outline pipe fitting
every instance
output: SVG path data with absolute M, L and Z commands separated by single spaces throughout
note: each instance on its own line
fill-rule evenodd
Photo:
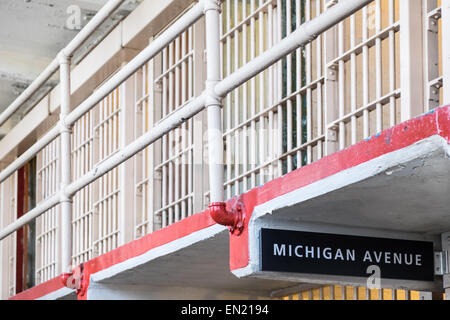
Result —
M 63 64 L 70 64 L 72 56 L 68 55 L 63 51 L 65 50 L 61 50 L 58 54 L 58 61 L 60 65 Z
M 226 208 L 226 203 L 224 202 L 209 203 L 209 212 L 211 216 L 214 221 L 221 225 L 228 226 L 231 234 L 238 236 L 241 234 L 244 228 L 244 217 L 242 205 L 239 202 L 230 212 Z
M 61 183 L 60 186 L 60 203 L 65 203 L 63 202 L 69 203 L 73 203 L 73 199 L 71 198 L 74 196 L 66 192 L 66 189 L 68 185 L 67 183 Z
M 86 290 L 86 280 L 84 274 L 84 265 L 82 264 L 78 266 L 71 272 L 67 273 L 63 273 L 59 276 L 64 286 L 70 289 L 76 290 L 77 295 L 82 296 L 85 294 Z
M 72 126 L 65 121 L 65 115 L 64 117 L 61 113 L 59 123 L 59 132 L 62 133 L 67 133 L 72 134 Z
M 204 0 L 204 13 L 207 14 L 205 13 L 209 10 L 215 10 L 221 12 L 221 6 L 222 0 Z
M 222 97 L 216 94 L 215 90 L 215 86 L 221 81 L 218 80 L 207 80 L 205 83 L 205 106 L 206 108 L 210 106 L 218 106 L 222 107 Z

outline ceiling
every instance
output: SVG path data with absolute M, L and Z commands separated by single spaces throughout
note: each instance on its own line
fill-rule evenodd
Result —
M 108 0 L 0 0 L 0 112 L 7 108 L 14 100 L 45 68 L 54 58 L 60 50 L 66 46 L 80 30 L 73 29 L 74 13 L 79 7 L 81 28 L 83 27 Z M 125 17 L 143 0 L 128 0 L 100 27 L 76 53 L 74 59 L 75 63 L 94 46 L 100 41 Z M 32 100 L 21 108 L 8 123 L 0 127 L 0 138 L 5 135 L 14 124 L 18 122 L 34 103 L 54 86 L 58 80 L 57 73 L 35 96 Z

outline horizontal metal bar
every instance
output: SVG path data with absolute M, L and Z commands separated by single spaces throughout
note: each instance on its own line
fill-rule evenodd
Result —
M 387 39 L 390 35 L 392 31 L 395 32 L 400 32 L 400 23 L 396 22 L 382 30 L 378 33 L 367 39 L 358 44 L 334 59 L 327 64 L 327 67 L 330 67 L 339 63 L 340 60 L 346 62 L 350 60 L 352 55 L 358 55 L 363 53 L 364 47 L 370 48 L 376 45 L 376 40 L 383 40 Z
M 371 111 L 375 109 L 377 105 L 382 104 L 380 105 L 385 105 L 389 103 L 391 97 L 398 98 L 401 96 L 401 91 L 402 90 L 398 89 L 390 93 L 389 93 L 382 97 L 373 101 L 366 105 L 361 107 L 354 111 L 349 113 L 342 117 L 328 124 L 327 127 L 329 129 L 334 129 L 338 127 L 339 123 L 349 123 L 352 117 L 358 117 L 362 116 L 365 110 Z

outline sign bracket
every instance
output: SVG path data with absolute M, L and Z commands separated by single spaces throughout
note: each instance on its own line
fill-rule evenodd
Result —
M 434 253 L 434 257 L 435 263 L 434 262 L 435 268 L 435 275 L 443 276 L 444 275 L 449 273 L 449 262 L 448 251 L 439 251 Z

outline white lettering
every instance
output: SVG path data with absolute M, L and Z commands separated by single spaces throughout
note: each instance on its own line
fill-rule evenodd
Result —
M 335 260 L 339 259 L 338 258 L 342 260 L 344 260 L 343 254 L 341 249 L 337 249 L 336 252 L 335 256 Z
M 411 254 L 405 254 L 405 264 L 410 265 L 413 263 L 413 255 Z M 409 260 L 408 262 L 408 258 L 409 256 Z
M 355 261 L 355 252 L 354 248 L 353 250 L 348 249 L 346 250 L 347 252 L 347 260 Z
M 280 246 L 278 244 L 274 243 L 274 256 L 278 256 L 277 255 L 281 256 L 285 256 L 285 246 L 284 244 Z
M 381 261 L 382 253 L 383 252 L 379 252 L 379 254 L 377 257 L 377 253 L 378 252 L 374 251 L 374 255 L 376 262 L 380 263 L 379 262 Z
M 311 254 L 311 258 L 314 258 L 314 247 L 312 247 L 306 246 L 305 248 L 306 258 L 309 258 Z
M 369 251 L 366 251 L 363 259 L 363 262 L 366 262 L 367 259 L 369 261 L 372 262 L 372 259 Z
M 324 258 L 329 260 L 333 258 L 332 257 L 331 248 L 326 248 L 323 250 L 323 254 Z
M 394 253 L 394 264 L 402 264 L 402 255 L 397 253 Z
M 300 249 L 303 249 L 303 246 L 299 245 L 300 246 L 296 246 L 295 249 L 295 255 L 298 257 L 302 258 L 303 256 L 303 255 L 298 253 L 299 248 Z
M 390 264 L 391 262 L 391 253 L 389 252 L 385 252 L 385 262 L 386 264 Z
M 416 263 L 414 263 L 418 266 L 419 266 L 423 265 L 421 263 L 421 256 L 420 254 L 416 254 L 415 258 L 417 259 L 415 259 Z

